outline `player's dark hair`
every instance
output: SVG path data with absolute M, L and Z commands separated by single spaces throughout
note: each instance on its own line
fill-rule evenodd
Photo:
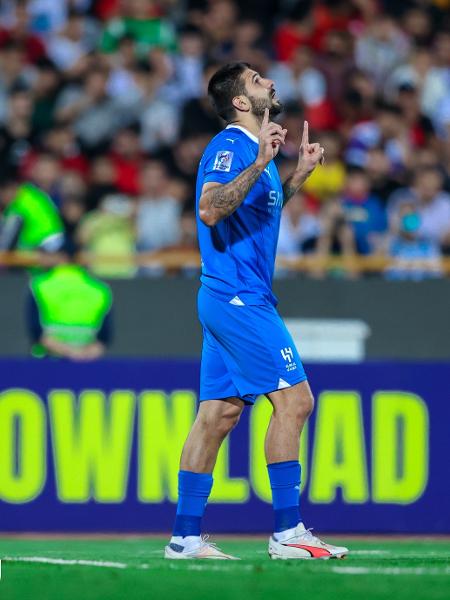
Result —
M 235 62 L 224 65 L 211 78 L 208 85 L 208 94 L 218 115 L 223 118 L 226 122 L 230 122 L 235 116 L 235 109 L 232 103 L 233 98 L 245 93 L 245 84 L 241 76 L 244 71 L 250 67 L 249 63 L 241 62 Z

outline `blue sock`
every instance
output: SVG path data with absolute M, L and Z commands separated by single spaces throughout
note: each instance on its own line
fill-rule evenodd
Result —
M 179 496 L 173 536 L 199 536 L 201 531 L 201 520 L 204 513 L 213 482 L 213 478 L 211 474 L 197 473 L 180 470 L 178 478 L 178 490 Z
M 278 463 L 274 463 L 267 465 L 272 492 L 272 498 L 275 520 L 275 526 L 274 531 L 279 532 L 296 527 L 301 520 L 299 504 L 301 469 L 300 465 L 298 461 L 285 461 Z

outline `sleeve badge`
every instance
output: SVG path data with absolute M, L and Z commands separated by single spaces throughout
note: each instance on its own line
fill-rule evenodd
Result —
M 230 171 L 234 153 L 231 151 L 227 151 L 223 150 L 216 153 L 216 155 L 213 170 L 226 172 Z

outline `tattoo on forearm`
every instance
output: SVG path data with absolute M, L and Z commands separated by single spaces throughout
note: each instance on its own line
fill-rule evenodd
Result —
M 299 187 L 299 186 L 294 185 L 292 182 L 292 176 L 291 176 L 284 182 L 283 187 L 283 206 L 287 203 L 294 194 L 298 191 Z
M 283 184 L 283 206 L 292 198 L 307 178 L 307 175 L 303 177 L 299 180 L 295 180 L 294 175 L 290 175 Z
M 256 166 L 252 164 L 230 183 L 212 188 L 205 193 L 205 208 L 212 213 L 217 221 L 229 216 L 239 207 L 261 174 L 261 172 Z

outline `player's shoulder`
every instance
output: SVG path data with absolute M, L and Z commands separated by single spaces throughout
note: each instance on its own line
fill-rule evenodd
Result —
M 230 171 L 233 164 L 233 168 L 246 164 L 251 157 L 251 150 L 248 138 L 244 132 L 234 128 L 225 128 L 212 139 L 205 150 L 201 162 L 204 164 L 214 163 L 214 170 Z
M 249 146 L 249 139 L 244 132 L 237 128 L 231 127 L 227 127 L 217 134 L 210 142 L 206 149 L 212 152 L 220 150 L 227 150 L 235 152 L 238 148 L 241 151 L 245 151 Z

